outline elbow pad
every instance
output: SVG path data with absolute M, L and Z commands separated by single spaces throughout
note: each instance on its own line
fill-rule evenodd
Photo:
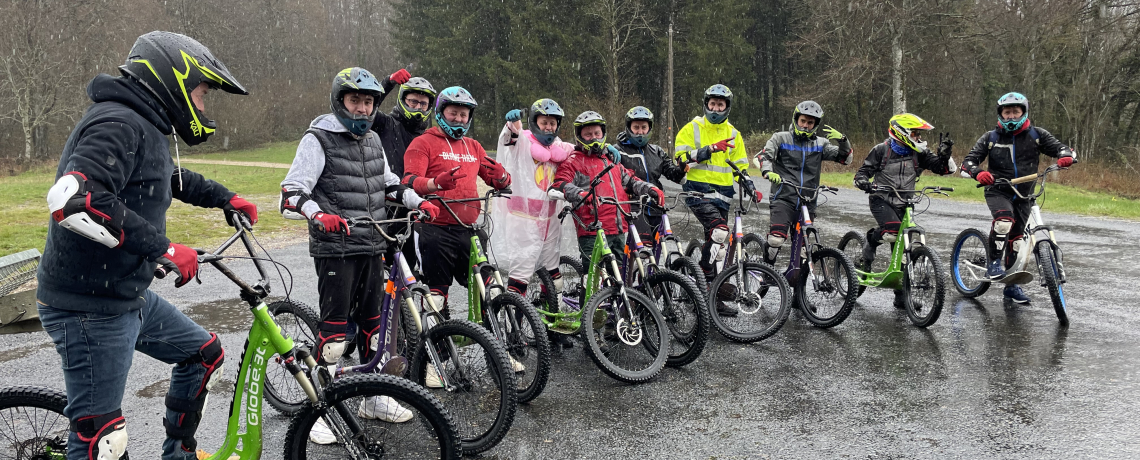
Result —
M 305 204 L 311 201 L 309 195 L 298 190 L 289 191 L 282 187 L 279 204 L 279 210 L 285 219 L 296 220 L 308 220 L 304 211 Z
M 73 171 L 62 176 L 48 191 L 47 201 L 52 218 L 60 226 L 110 248 L 116 248 L 122 245 L 125 236 L 121 218 L 115 219 L 107 214 L 96 209 L 91 204 L 91 194 L 97 192 L 110 192 L 104 185 L 96 181 L 89 181 L 81 172 Z

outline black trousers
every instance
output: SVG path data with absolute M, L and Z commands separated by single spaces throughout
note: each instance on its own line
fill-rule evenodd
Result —
M 870 211 L 878 223 L 878 227 L 872 229 L 868 232 L 867 237 L 868 242 L 871 246 L 876 247 L 883 243 L 883 234 L 888 233 L 898 234 L 901 226 L 901 219 L 905 214 L 906 205 L 894 206 L 887 198 L 873 194 L 869 199 Z
M 453 280 L 466 287 L 468 273 L 470 269 L 471 238 L 478 233 L 460 225 L 437 225 L 418 223 L 414 225 L 415 246 L 423 281 L 433 292 L 446 297 Z M 480 231 L 478 234 L 482 245 L 486 248 L 488 236 Z
M 995 224 L 999 221 L 1012 221 L 1012 226 L 1004 241 L 999 241 L 997 234 L 991 224 L 989 243 L 989 250 L 990 260 L 994 260 L 1001 255 L 997 243 L 1006 241 L 1013 242 L 1023 237 L 1025 228 L 1032 208 L 1030 201 L 1018 198 L 1011 192 L 1002 192 L 996 187 L 988 187 L 984 195 Z M 1009 257 L 1006 262 L 1011 261 L 1014 254 L 1012 247 L 1007 253 Z
M 371 335 L 376 333 L 380 322 L 380 311 L 386 276 L 382 255 L 314 258 L 315 267 L 317 272 L 320 315 L 320 329 L 322 337 L 342 340 L 348 329 L 349 319 L 359 327 L 357 343 L 363 360 L 371 359 L 371 350 L 368 345 Z
M 717 228 L 728 230 L 727 219 L 728 209 L 716 206 L 709 200 L 704 200 L 690 208 L 697 219 L 703 226 L 705 234 L 705 241 L 701 248 L 701 257 L 699 261 L 700 266 L 704 272 L 707 281 L 711 281 L 715 276 L 715 261 L 710 260 L 711 256 L 711 249 L 714 243 L 711 238 L 712 231 Z

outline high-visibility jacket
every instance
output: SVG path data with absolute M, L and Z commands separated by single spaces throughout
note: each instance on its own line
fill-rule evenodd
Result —
M 727 120 L 719 124 L 710 123 L 702 116 L 694 119 L 679 129 L 675 142 L 675 156 L 680 157 L 679 161 L 683 162 L 695 156 L 697 150 L 735 136 L 734 146 L 726 151 L 714 152 L 709 160 L 697 163 L 690 163 L 686 180 L 721 186 L 732 186 L 734 182 L 732 170 L 727 163 L 732 162 L 747 175 L 748 160 L 743 137 Z

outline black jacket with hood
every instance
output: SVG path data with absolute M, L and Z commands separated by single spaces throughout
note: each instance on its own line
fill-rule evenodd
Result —
M 55 179 L 75 170 L 89 180 L 102 184 L 107 191 L 91 192 L 87 212 L 100 212 L 122 223 L 119 248 L 110 248 L 64 228 L 49 218 L 46 247 L 38 269 L 37 299 L 44 304 L 64 310 L 119 314 L 144 307 L 143 294 L 152 282 L 157 258 L 165 253 L 171 243 L 165 235 L 166 212 L 173 198 L 196 206 L 218 208 L 224 206 L 234 194 L 223 186 L 185 168 L 178 174 L 169 152 L 169 142 L 172 126 L 163 108 L 142 84 L 130 78 L 100 74 L 90 82 L 86 91 L 93 103 L 75 126 L 63 149 Z
M 430 119 L 421 123 L 417 123 L 404 119 L 399 106 L 393 108 L 391 114 L 377 113 L 371 129 L 378 135 L 387 159 L 388 166 L 398 177 L 403 177 L 404 171 L 404 155 L 408 146 L 413 139 L 424 133 L 431 125 Z M 381 83 L 385 91 L 375 103 L 379 105 L 398 85 L 387 78 Z
M 980 172 L 987 170 L 996 178 L 1011 179 L 1037 173 L 1041 154 L 1056 158 L 1069 157 L 1076 159 L 1076 154 L 1044 128 L 1032 126 L 1028 120 L 1024 128 L 1014 133 L 1008 133 L 1001 127 L 983 134 L 964 159 L 962 169 L 975 179 Z M 1032 193 L 1033 183 L 1024 183 L 1016 186 L 1022 194 Z M 981 167 L 982 162 L 988 160 L 987 169 Z M 1013 193 L 1007 187 L 1003 193 Z

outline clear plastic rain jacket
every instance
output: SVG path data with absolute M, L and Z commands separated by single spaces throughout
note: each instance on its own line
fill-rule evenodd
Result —
M 548 199 L 547 192 L 553 182 L 559 164 L 568 158 L 573 149 L 573 145 L 556 138 L 548 148 L 537 141 L 528 129 L 516 134 L 511 127 L 511 123 L 506 123 L 498 140 L 496 157 L 498 161 L 512 177 L 512 196 L 495 199 L 492 203 L 490 215 L 494 224 L 491 240 L 491 247 L 498 264 L 506 269 L 510 278 L 527 281 L 539 266 L 551 270 L 558 267 L 562 229 L 557 214 L 563 201 Z

